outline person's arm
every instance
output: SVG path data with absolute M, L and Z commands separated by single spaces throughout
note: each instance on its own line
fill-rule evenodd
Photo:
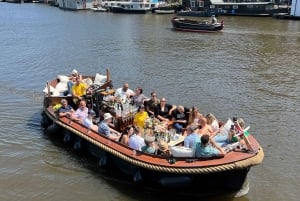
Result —
M 216 143 L 214 139 L 214 138 L 211 137 L 210 139 L 211 145 L 217 149 L 220 153 L 219 155 L 221 156 L 225 156 L 226 153 L 223 148 Z
M 175 105 L 171 105 L 171 109 L 169 111 L 169 115 L 173 114 L 171 113 L 178 107 Z

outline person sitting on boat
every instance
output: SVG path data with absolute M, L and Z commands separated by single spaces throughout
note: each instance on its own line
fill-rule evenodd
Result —
M 195 148 L 193 147 L 197 144 L 196 143 L 200 142 L 200 136 L 199 134 L 195 132 L 198 128 L 198 125 L 196 124 L 190 124 L 192 125 L 188 125 L 186 129 L 187 135 L 184 139 L 184 147 L 191 148 Z
M 85 98 L 87 88 L 88 88 L 86 84 L 82 82 L 80 78 L 78 77 L 76 78 L 76 82 L 72 87 L 72 94 L 74 103 L 76 104 L 78 100 L 80 100 L 84 99 L 84 96 Z
M 75 111 L 74 110 L 71 105 L 69 105 L 67 100 L 66 99 L 62 99 L 61 102 L 62 106 L 58 109 L 58 113 L 59 117 L 70 117 L 70 119 L 73 115 Z
M 113 129 L 109 127 L 109 124 L 112 120 L 112 115 L 110 113 L 106 113 L 104 114 L 104 118 L 98 125 L 98 133 L 99 133 L 107 137 L 112 140 L 116 140 L 117 141 L 120 137 L 120 133 Z
M 81 100 L 79 104 L 79 106 L 77 110 L 75 111 L 74 116 L 74 120 L 75 120 L 82 123 L 85 118 L 87 118 L 88 114 L 88 109 L 86 105 L 86 101 L 85 100 Z
M 189 114 L 190 109 L 187 108 L 181 105 L 180 105 L 172 112 L 172 116 L 173 128 L 175 128 L 177 133 L 182 133 L 184 127 L 185 128 L 186 128 L 188 120 Z
M 158 146 L 157 155 L 166 156 L 170 156 L 171 152 L 170 154 L 170 150 L 168 144 L 168 143 L 163 140 L 159 140 L 157 146 Z
M 197 107 L 192 107 L 192 109 L 189 115 L 188 124 L 188 125 L 193 124 L 197 124 L 198 126 L 200 122 L 199 121 L 201 116 L 202 118 L 202 115 Z
M 98 130 L 98 126 L 94 124 L 94 122 L 93 121 L 96 115 L 96 113 L 92 110 L 88 110 L 88 115 L 87 117 L 83 119 L 83 125 L 87 127 L 89 129 L 93 130 L 97 132 Z
M 171 105 L 167 103 L 165 102 L 167 102 L 166 97 L 165 99 L 164 97 L 160 99 L 160 104 L 158 104 L 155 108 L 155 117 L 159 119 L 161 121 L 169 121 L 171 120 L 171 116 L 172 112 L 176 109 L 176 107 L 175 105 Z
M 146 102 L 146 111 L 147 111 L 149 116 L 151 116 L 155 115 L 155 110 L 156 106 L 160 103 L 160 101 L 157 97 L 157 93 L 154 91 L 152 92 L 151 93 L 151 99 L 147 101 Z
M 143 89 L 140 87 L 138 87 L 135 89 L 135 93 L 133 97 L 132 96 L 132 100 L 134 104 L 134 106 L 135 104 L 137 108 L 138 107 L 145 104 L 144 103 L 144 102 L 149 99 L 146 95 L 143 94 Z
M 144 128 L 145 120 L 149 118 L 148 114 L 145 110 L 145 106 L 144 105 L 140 105 L 137 112 L 134 116 L 133 123 L 134 125 L 140 127 L 140 128 Z
M 212 14 L 211 19 L 211 24 L 213 24 L 217 23 L 217 20 L 214 14 L 213 16 Z
M 208 126 L 209 125 L 210 125 L 213 131 L 214 132 L 218 130 L 219 128 L 219 123 L 217 119 L 212 113 L 208 113 L 206 116 Z
M 207 134 L 208 134 L 212 137 L 213 137 L 221 130 L 219 129 L 215 131 L 214 132 L 211 126 L 207 124 L 207 118 L 202 116 L 201 118 L 200 116 L 200 129 L 198 130 L 198 134 L 202 135 Z
M 129 88 L 129 84 L 127 83 L 126 82 L 123 86 L 123 87 L 117 89 L 115 93 L 115 98 L 122 103 L 124 103 L 128 100 L 133 96 L 135 95 L 134 91 L 130 89 Z
M 144 140 L 146 145 L 141 148 L 142 152 L 155 155 L 157 153 L 157 149 L 154 142 L 155 140 L 155 136 L 151 135 L 145 135 Z
M 250 135 L 248 131 L 246 130 L 245 132 L 245 123 L 243 119 L 241 118 L 233 118 L 233 120 L 234 124 L 232 126 L 228 135 L 227 142 L 228 143 L 232 143 L 239 142 L 240 149 L 241 148 L 246 148 L 251 151 L 253 151 L 253 148 L 247 138 Z
M 129 143 L 129 136 L 131 136 L 134 132 L 134 127 L 131 125 L 127 127 L 126 128 L 122 133 L 120 138 L 119 141 L 120 142 L 123 144 L 128 146 L 129 145 L 128 141 Z
M 69 77 L 69 81 L 67 83 L 67 88 L 68 90 L 64 92 L 64 93 L 65 96 L 70 95 L 71 97 L 72 91 L 72 86 L 76 83 L 76 79 L 79 78 L 81 81 L 82 79 L 82 77 L 75 68 L 74 70 L 73 68 L 72 73 Z
M 139 127 L 135 126 L 134 127 L 134 132 L 130 137 L 129 135 L 129 140 L 128 144 L 130 148 L 140 151 L 141 151 L 142 147 L 145 146 L 144 138 L 142 138 L 141 129 Z
M 196 142 L 195 151 L 195 157 L 207 158 L 217 156 L 223 156 L 227 153 L 223 150 L 223 148 L 218 145 L 213 139 L 214 138 L 210 138 L 209 134 L 205 134 L 201 136 L 201 142 L 197 143 Z

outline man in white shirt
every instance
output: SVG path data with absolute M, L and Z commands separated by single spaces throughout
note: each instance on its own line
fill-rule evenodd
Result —
M 126 82 L 123 86 L 123 87 L 117 89 L 115 93 L 115 98 L 119 100 L 123 103 L 125 103 L 127 99 L 130 99 L 135 94 L 133 90 L 129 89 L 129 84 L 127 83 Z

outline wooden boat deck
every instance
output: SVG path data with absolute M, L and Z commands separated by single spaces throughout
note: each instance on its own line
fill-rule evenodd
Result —
M 82 125 L 74 121 L 70 121 L 70 119 L 66 117 L 56 119 L 56 115 L 51 104 L 47 109 L 46 109 L 46 113 L 51 116 L 51 119 L 58 124 L 71 131 L 75 134 L 92 143 L 104 150 L 123 159 L 136 165 L 151 169 L 156 169 L 176 172 L 181 171 L 179 172 L 185 171 L 199 173 L 200 169 L 206 172 L 205 168 L 209 168 L 210 170 L 216 167 L 216 171 L 223 171 L 227 169 L 234 169 L 243 168 L 246 166 L 251 166 L 259 164 L 262 160 L 263 156 L 263 151 L 253 136 L 249 135 L 249 140 L 253 146 L 258 148 L 258 153 L 252 153 L 240 151 L 232 151 L 226 154 L 225 157 L 219 158 L 210 159 L 192 158 L 176 158 L 176 164 L 170 164 L 167 157 L 155 155 L 151 155 L 138 151 L 134 152 L 131 148 L 118 142 L 112 141 L 104 136 L 94 131 L 89 130 Z

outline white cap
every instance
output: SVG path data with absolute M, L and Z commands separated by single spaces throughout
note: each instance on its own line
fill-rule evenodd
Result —
M 73 69 L 72 72 L 72 74 L 76 74 L 77 76 L 78 72 L 76 69 Z
M 112 116 L 110 113 L 105 113 L 104 116 L 104 120 L 106 120 L 113 117 Z

